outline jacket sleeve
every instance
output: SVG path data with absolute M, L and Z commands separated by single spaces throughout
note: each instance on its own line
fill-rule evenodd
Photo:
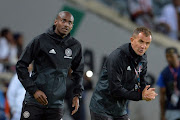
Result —
M 122 80 L 123 72 L 127 72 L 125 71 L 123 71 L 122 67 L 121 58 L 116 54 L 114 54 L 109 56 L 107 62 L 108 78 L 110 87 L 110 91 L 112 96 L 118 99 L 125 99 L 137 101 L 142 99 L 142 93 L 140 93 L 136 91 L 130 91 L 123 87 L 122 82 Z M 126 84 L 128 84 L 127 82 Z
M 71 75 L 72 78 L 71 78 L 73 81 L 75 85 L 75 87 L 73 91 L 73 94 L 76 95 L 81 96 L 82 92 L 84 89 L 82 83 L 83 85 L 83 78 L 84 62 L 82 53 L 82 49 L 80 46 L 80 49 L 74 59 L 73 59 L 71 68 L 73 71 Z
M 38 89 L 31 77 L 28 76 L 30 76 L 28 71 L 28 67 L 31 62 L 35 59 L 37 55 L 39 50 L 39 46 L 37 41 L 39 40 L 35 39 L 31 41 L 27 46 L 21 55 L 19 60 L 18 61 L 16 65 L 16 70 L 18 77 L 18 78 L 24 87 L 26 91 L 30 93 L 31 95 L 35 95 L 34 94 L 37 90 Z

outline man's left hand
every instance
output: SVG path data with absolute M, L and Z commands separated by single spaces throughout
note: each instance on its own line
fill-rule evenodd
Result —
M 79 106 L 79 98 L 76 96 L 75 96 L 72 101 L 72 107 L 74 107 L 76 108 L 72 111 L 71 115 L 75 114 L 78 110 Z

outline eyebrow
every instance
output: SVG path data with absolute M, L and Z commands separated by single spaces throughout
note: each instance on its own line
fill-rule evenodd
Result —
M 66 21 L 68 19 L 62 18 L 61 19 Z M 74 21 L 71 20 L 67 21 L 72 23 Z

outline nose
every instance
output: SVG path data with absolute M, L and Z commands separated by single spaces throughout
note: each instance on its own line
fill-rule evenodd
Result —
M 69 26 L 68 22 L 65 22 L 64 25 L 65 27 L 69 27 Z
M 146 48 L 146 44 L 144 42 L 141 46 L 141 48 L 145 49 Z

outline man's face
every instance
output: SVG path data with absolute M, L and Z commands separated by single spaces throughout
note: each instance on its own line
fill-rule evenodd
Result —
M 147 36 L 147 37 L 143 34 L 145 33 L 140 32 L 142 33 L 140 33 L 136 36 L 134 36 L 130 38 L 132 47 L 136 54 L 140 56 L 141 56 L 146 52 L 149 47 L 152 40 L 152 39 L 151 35 Z
M 8 32 L 6 36 L 7 40 L 10 42 L 14 41 L 13 40 L 13 36 L 11 32 Z
M 175 53 L 167 53 L 166 56 L 167 61 L 170 66 L 175 67 L 176 62 L 178 59 L 178 55 Z
M 74 19 L 72 15 L 68 13 L 64 12 L 65 13 L 61 13 L 57 18 L 54 23 L 54 24 L 56 27 L 55 32 L 60 35 L 63 36 L 67 36 L 65 35 L 70 34 L 68 33 L 72 30 Z

